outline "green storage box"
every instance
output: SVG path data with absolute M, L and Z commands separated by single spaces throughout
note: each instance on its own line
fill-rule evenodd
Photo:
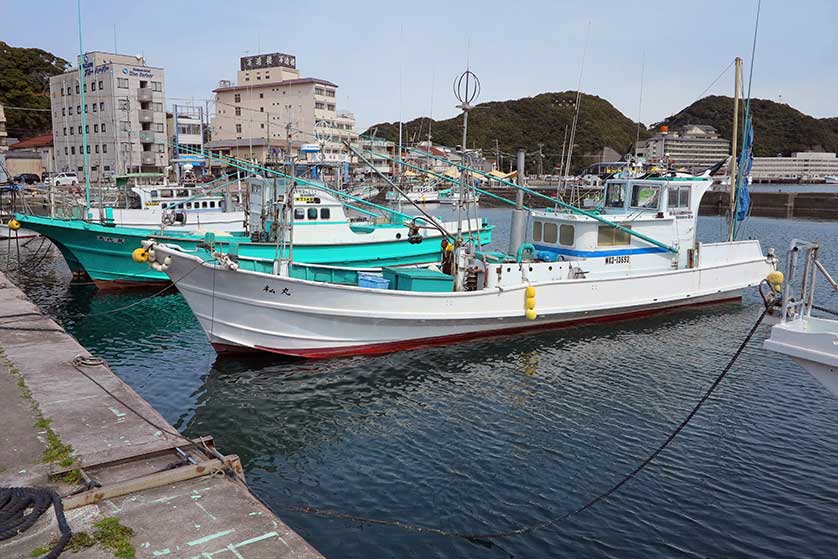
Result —
M 389 281 L 389 288 L 404 291 L 435 292 L 451 292 L 453 289 L 453 277 L 438 271 L 430 270 L 426 268 L 382 268 L 382 276 Z

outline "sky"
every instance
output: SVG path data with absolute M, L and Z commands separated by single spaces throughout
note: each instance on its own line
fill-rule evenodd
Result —
M 575 90 L 581 74 L 582 91 L 603 97 L 629 117 L 647 124 L 659 121 L 695 101 L 738 55 L 744 59 L 747 80 L 757 0 L 602 0 L 436 1 L 320 1 L 145 0 L 141 2 L 81 0 L 84 50 L 116 51 L 144 55 L 148 64 L 166 69 L 166 93 L 171 102 L 210 99 L 219 79 L 235 80 L 240 56 L 279 51 L 295 55 L 302 77 L 318 77 L 338 84 L 338 109 L 355 112 L 359 132 L 374 123 L 432 115 L 435 119 L 451 117 L 458 112 L 452 88 L 453 79 L 468 66 L 480 78 L 482 90 L 476 102 L 515 99 L 549 91 Z M 763 0 L 753 77 L 752 96 L 784 102 L 815 117 L 838 116 L 838 2 L 831 0 Z M 74 62 L 80 50 L 75 0 L 0 0 L 3 27 L 0 39 L 14 46 L 38 47 Z M 734 87 L 731 68 L 705 94 L 732 95 Z

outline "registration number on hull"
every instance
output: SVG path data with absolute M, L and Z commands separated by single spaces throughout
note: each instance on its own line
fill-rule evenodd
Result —
M 622 264 L 630 262 L 630 256 L 626 255 L 621 256 L 610 256 L 605 258 L 605 264 Z

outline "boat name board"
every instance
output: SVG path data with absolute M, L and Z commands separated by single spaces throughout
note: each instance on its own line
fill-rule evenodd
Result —
M 100 235 L 97 235 L 97 240 L 110 243 L 117 244 L 124 244 L 125 240 L 121 238 L 116 237 L 112 237 Z
M 622 255 L 620 256 L 609 256 L 605 258 L 605 264 L 625 264 L 630 262 L 630 255 Z

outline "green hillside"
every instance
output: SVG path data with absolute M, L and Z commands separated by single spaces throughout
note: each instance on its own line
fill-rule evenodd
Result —
M 12 47 L 0 40 L 0 102 L 5 106 L 50 109 L 49 88 L 49 77 L 63 72 L 70 65 L 67 61 L 41 49 Z M 6 114 L 8 135 L 12 137 L 25 138 L 51 131 L 51 113 L 6 109 Z
M 750 102 L 754 127 L 754 154 L 758 156 L 775 156 L 779 154 L 787 156 L 796 151 L 838 151 L 838 118 L 818 119 L 805 114 L 787 105 L 767 100 L 755 99 Z M 713 125 L 725 139 L 730 139 L 732 131 L 733 98 L 721 96 L 709 96 L 698 101 L 660 123 L 675 128 L 687 124 Z
M 496 139 L 501 152 L 512 154 L 520 147 L 530 153 L 537 152 L 542 142 L 545 159 L 543 167 L 545 173 L 550 173 L 561 157 L 564 129 L 571 126 L 575 111 L 576 92 L 567 91 L 558 93 L 545 93 L 532 97 L 506 101 L 480 103 L 469 115 L 469 147 L 483 148 L 485 157 L 494 158 Z M 577 171 L 590 163 L 592 158 L 583 155 L 599 152 L 606 146 L 622 154 L 628 152 L 633 147 L 638 126 L 607 101 L 599 97 L 582 94 L 581 105 L 572 167 Z M 452 146 L 462 143 L 462 115 L 454 118 L 432 122 L 433 143 Z M 428 118 L 418 118 L 404 124 L 405 144 L 427 139 Z M 398 122 L 376 124 L 364 132 L 394 141 L 398 140 Z M 537 158 L 527 157 L 528 167 L 535 167 Z M 646 137 L 645 127 L 641 126 L 641 137 Z M 504 167 L 511 158 L 504 156 Z

